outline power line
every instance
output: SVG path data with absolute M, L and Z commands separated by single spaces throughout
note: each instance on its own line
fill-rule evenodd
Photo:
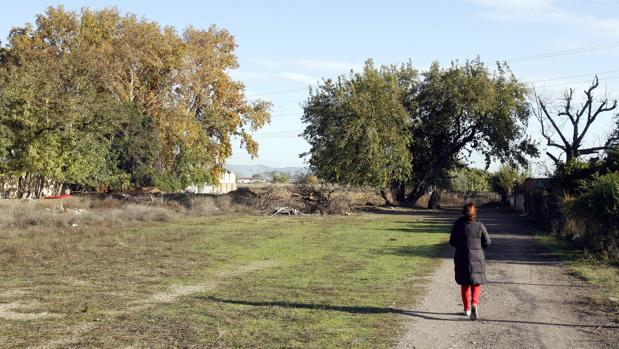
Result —
M 576 84 L 588 82 L 592 82 L 592 79 L 586 80 L 582 80 L 570 82 L 565 82 L 554 84 L 549 85 L 541 84 L 539 83 L 571 79 L 580 77 L 591 76 L 598 76 L 599 81 L 613 80 L 619 78 L 619 76 L 603 77 L 599 77 L 599 75 L 617 72 L 619 72 L 619 68 L 615 70 L 610 70 L 598 72 L 580 74 L 564 76 L 546 79 L 523 81 L 525 83 L 544 88 L 548 87 L 567 86 L 572 84 Z M 289 109 L 274 111 L 270 114 L 272 118 L 286 118 L 296 116 L 301 116 L 304 110 L 303 108 L 298 108 L 294 109 Z
M 590 79 L 588 80 L 584 80 L 576 81 L 568 83 L 564 83 L 547 85 L 542 85 L 538 87 L 546 87 L 544 88 L 550 87 L 565 86 L 573 84 L 577 84 L 589 82 L 589 84 L 592 80 Z M 605 81 L 609 80 L 618 79 L 619 77 L 619 76 L 610 76 L 612 77 L 602 78 L 598 78 L 599 81 Z
M 619 42 L 608 43 L 595 45 L 577 48 L 551 51 L 525 56 L 516 57 L 503 60 L 508 63 L 515 63 L 555 57 L 601 50 L 619 47 Z M 294 89 L 270 91 L 262 93 L 253 93 L 250 95 L 261 96 L 283 94 L 305 91 L 309 90 L 309 86 L 307 87 Z M 588 74 L 583 74 L 579 75 L 570 76 L 534 81 L 528 81 L 531 83 L 549 81 L 566 79 L 576 77 L 586 76 Z M 601 72 L 597 74 L 615 72 L 619 71 L 619 70 L 612 70 L 614 71 Z
M 505 62 L 512 63 L 541 59 L 566 55 L 582 53 L 593 51 L 601 50 L 611 48 L 619 47 L 619 42 L 613 42 L 609 43 L 596 45 L 584 47 L 569 49 L 553 51 L 525 56 L 517 57 L 509 59 L 504 60 Z
M 619 69 L 615 70 L 613 70 L 598 72 L 583 74 L 574 75 L 558 77 L 554 78 L 538 80 L 530 81 L 525 81 L 526 83 L 530 83 L 534 84 L 535 83 L 551 81 L 562 80 L 573 78 L 598 75 L 610 73 L 619 72 Z

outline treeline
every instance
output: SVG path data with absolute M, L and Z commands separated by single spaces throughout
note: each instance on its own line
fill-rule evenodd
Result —
M 44 186 L 54 185 L 60 192 L 64 184 L 91 189 L 120 189 L 136 186 L 155 186 L 167 190 L 181 189 L 192 183 L 214 182 L 223 170 L 223 163 L 232 153 L 231 141 L 234 136 L 240 137 L 245 148 L 251 155 L 256 155 L 259 147 L 250 134 L 270 121 L 270 104 L 264 101 L 248 102 L 244 94 L 244 85 L 230 78 L 228 71 L 238 67 L 233 36 L 225 30 L 213 26 L 206 30 L 189 27 L 182 31 L 131 15 L 120 14 L 116 9 L 69 11 L 57 6 L 36 17 L 36 23 L 13 28 L 5 45 L 0 48 L 0 174 L 4 183 L 12 181 L 18 188 L 18 196 L 38 196 Z
M 528 170 L 518 168 L 517 166 L 503 164 L 495 172 L 490 172 L 486 170 L 475 168 L 463 167 L 450 172 L 450 177 L 444 189 L 456 192 L 462 192 L 471 195 L 476 193 L 493 191 L 501 195 L 503 204 L 507 204 L 509 196 L 513 194 L 515 187 L 521 187 L 527 178 L 532 176 Z

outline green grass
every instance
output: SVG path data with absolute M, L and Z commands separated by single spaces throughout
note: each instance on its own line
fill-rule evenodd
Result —
M 11 311 L 21 313 L 54 313 L 61 317 L 29 320 L 0 320 L 0 347 L 21 347 L 50 344 L 58 346 L 161 348 L 178 347 L 254 347 L 258 348 L 297 347 L 338 347 L 383 348 L 393 345 L 401 331 L 404 318 L 392 310 L 412 305 L 423 289 L 412 278 L 430 273 L 447 238 L 445 225 L 417 221 L 410 215 L 363 214 L 345 217 L 292 217 L 222 216 L 120 230 L 111 229 L 52 232 L 48 234 L 9 232 L 0 233 L 0 303 L 20 303 Z M 181 286 L 202 287 L 202 291 L 182 293 L 168 302 L 147 302 L 156 293 L 167 292 Z
M 536 236 L 542 244 L 565 261 L 574 275 L 594 285 L 599 286 L 601 292 L 592 295 L 601 303 L 607 306 L 612 310 L 619 321 L 619 270 L 615 264 L 606 262 L 599 258 L 590 255 L 584 251 L 576 248 L 567 242 L 559 240 L 554 236 L 546 234 L 540 234 Z

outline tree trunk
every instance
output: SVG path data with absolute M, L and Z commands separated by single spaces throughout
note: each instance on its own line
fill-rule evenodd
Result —
M 387 188 L 380 191 L 381 195 L 385 201 L 387 205 L 392 206 L 403 206 L 406 200 L 405 189 L 405 185 L 401 183 L 394 182 Z
M 32 197 L 33 189 L 33 181 L 34 177 L 32 174 L 28 174 L 27 190 L 27 194 L 26 198 L 30 198 Z
M 29 189 L 30 175 L 31 174 L 27 173 L 25 175 L 18 177 L 18 183 L 17 198 L 20 199 L 24 199 L 28 197 L 29 195 Z
M 439 203 L 441 195 L 441 194 L 440 190 L 434 190 L 432 193 L 428 203 L 428 209 L 440 209 L 440 205 Z
M 35 186 L 35 198 L 39 199 L 40 198 L 41 198 L 43 190 L 45 183 L 45 178 L 42 176 L 38 176 L 36 177 Z
M 406 202 L 405 206 L 408 207 L 414 207 L 419 199 L 424 195 L 425 195 L 425 190 L 417 189 L 415 189 L 408 194 L 406 198 Z

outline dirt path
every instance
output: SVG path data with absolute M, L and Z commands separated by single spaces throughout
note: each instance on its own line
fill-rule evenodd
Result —
M 406 313 L 409 322 L 405 333 L 397 347 L 402 348 L 554 348 L 619 348 L 619 324 L 598 328 L 610 321 L 607 315 L 587 305 L 587 300 L 594 287 L 570 275 L 566 266 L 545 252 L 527 232 L 527 227 L 519 216 L 490 209 L 480 212 L 480 218 L 486 225 L 491 235 L 492 245 L 486 252 L 488 262 L 487 273 L 489 283 L 483 286 L 480 304 L 480 320 L 474 322 L 463 316 L 459 290 L 453 278 L 452 248 L 446 250 L 445 259 L 437 271 L 430 277 L 427 295 L 414 310 Z M 442 215 L 443 219 L 451 221 L 455 216 Z

